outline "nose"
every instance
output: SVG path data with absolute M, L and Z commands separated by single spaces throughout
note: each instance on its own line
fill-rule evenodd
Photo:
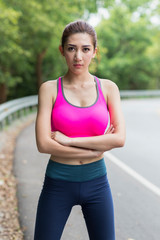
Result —
M 82 59 L 82 54 L 80 50 L 77 50 L 75 53 L 75 60 L 77 61 L 81 61 Z

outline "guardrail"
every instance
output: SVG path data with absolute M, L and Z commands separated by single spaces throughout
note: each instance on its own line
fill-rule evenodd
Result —
M 147 98 L 152 97 L 160 97 L 160 90 L 121 90 L 120 92 L 121 98 L 138 98 L 149 97 Z
M 0 104 L 0 129 L 3 129 L 6 125 L 11 123 L 12 121 L 18 117 L 21 117 L 25 113 L 31 109 L 32 110 L 33 108 L 37 108 L 38 100 L 38 96 L 36 95 L 32 95 L 34 96 L 30 96 L 17 99 L 6 102 L 7 103 Z M 121 90 L 120 93 L 122 99 L 125 98 L 129 98 L 156 97 L 160 97 L 160 90 Z
M 0 104 L 0 129 L 2 129 L 8 124 L 9 124 L 15 119 L 22 116 L 26 113 L 35 108 L 37 108 L 38 100 L 38 96 L 36 95 L 32 95 L 34 96 L 29 96 L 13 100 L 7 102 L 2 104 Z

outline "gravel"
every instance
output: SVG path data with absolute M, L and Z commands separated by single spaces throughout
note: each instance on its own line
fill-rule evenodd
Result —
M 18 203 L 17 194 L 17 181 L 13 173 L 13 166 L 14 152 L 16 140 L 17 137 L 24 128 L 30 124 L 35 120 L 35 112 L 29 115 L 17 120 L 13 122 L 13 124 L 2 131 L 0 131 L 0 240 L 23 240 L 24 238 L 23 234 L 23 230 L 20 225 L 19 220 Z

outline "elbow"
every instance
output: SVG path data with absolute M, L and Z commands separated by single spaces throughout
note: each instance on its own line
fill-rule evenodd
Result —
M 37 148 L 40 153 L 49 154 L 56 154 L 57 150 L 56 152 L 56 147 L 54 143 L 53 145 L 54 141 L 48 138 L 45 139 L 41 140 L 37 140 Z
M 44 142 L 37 142 L 37 148 L 40 153 L 48 153 L 47 146 Z
M 37 147 L 38 151 L 41 153 L 46 153 L 46 151 L 44 147 L 44 146 L 38 144 Z
M 125 143 L 125 136 L 119 136 L 117 143 L 118 146 L 116 147 L 124 147 Z
M 37 146 L 38 151 L 41 153 L 46 153 L 46 151 L 44 150 L 45 149 L 39 146 Z

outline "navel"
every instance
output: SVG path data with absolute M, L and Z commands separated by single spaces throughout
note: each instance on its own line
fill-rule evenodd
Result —
M 83 163 L 83 161 L 78 162 L 82 165 Z

